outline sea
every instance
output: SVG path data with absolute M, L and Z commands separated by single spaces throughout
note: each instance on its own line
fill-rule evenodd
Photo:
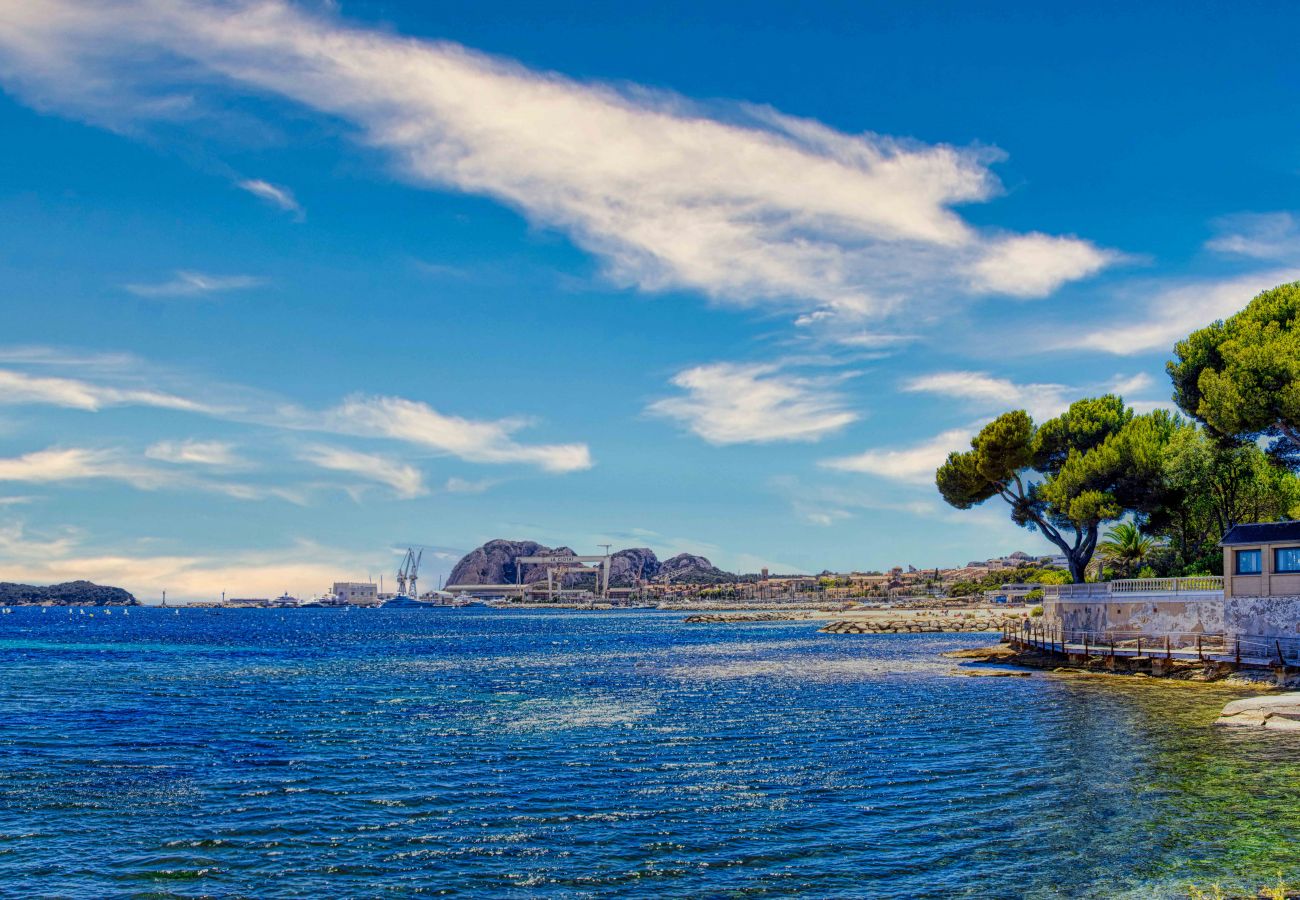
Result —
M 597 897 L 1024 898 L 1187 897 L 1191 888 L 1255 889 L 1281 876 L 1300 881 L 1300 736 L 1211 726 L 1219 709 L 1242 689 L 1107 676 L 969 677 L 943 652 L 997 640 L 983 635 L 823 635 L 811 621 L 688 626 L 679 612 L 512 611 L 481 608 L 399 610 L 19 609 L 0 617 L 0 897 Z

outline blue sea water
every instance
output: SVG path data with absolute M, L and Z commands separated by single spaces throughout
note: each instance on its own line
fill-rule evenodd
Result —
M 1251 885 L 1300 872 L 1300 742 L 1291 736 L 1210 728 L 1217 709 L 1241 691 L 1101 677 L 968 678 L 940 653 L 992 639 L 965 635 L 824 636 L 810 623 L 685 626 L 681 614 L 426 610 L 135 610 L 94 617 L 21 607 L 0 619 L 0 893 L 17 897 L 376 897 L 433 894 L 473 897 L 927 897 L 1042 898 L 1183 896 L 1189 882 Z

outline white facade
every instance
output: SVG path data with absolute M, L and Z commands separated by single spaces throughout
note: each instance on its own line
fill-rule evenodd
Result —
M 372 583 L 344 582 L 336 582 L 333 586 L 333 594 L 345 604 L 360 606 L 373 606 L 379 604 L 378 589 L 376 584 Z

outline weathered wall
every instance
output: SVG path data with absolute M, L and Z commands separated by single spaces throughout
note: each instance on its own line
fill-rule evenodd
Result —
M 1300 635 L 1300 595 L 1280 597 L 1262 597 L 1232 596 L 1225 601 L 1225 630 L 1231 634 L 1294 638 Z
M 1050 601 L 1044 605 L 1044 613 L 1050 624 L 1058 625 L 1068 632 L 1128 632 L 1153 635 L 1175 633 L 1193 634 L 1204 633 L 1222 633 L 1225 629 L 1225 603 L 1222 597 L 1212 594 L 1207 596 L 1175 598 L 1171 595 L 1157 595 L 1137 598 L 1079 601 Z

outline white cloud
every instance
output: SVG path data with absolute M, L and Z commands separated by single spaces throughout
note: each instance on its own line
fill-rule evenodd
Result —
M 104 481 L 119 482 L 141 491 L 170 490 L 194 490 L 219 494 L 246 501 L 275 497 L 297 504 L 305 504 L 306 498 L 302 491 L 280 486 L 253 485 L 201 477 L 175 468 L 153 466 L 117 449 L 103 448 L 51 447 L 16 457 L 0 458 L 0 482 L 47 484 Z
M 997 151 L 922 144 L 868 133 L 851 135 L 760 107 L 736 105 L 710 110 L 668 93 L 577 82 L 447 43 L 415 40 L 347 25 L 334 16 L 312 14 L 279 0 L 251 0 L 221 5 L 190 0 L 126 0 L 94 6 L 73 0 L 46 0 L 38 4 L 11 4 L 0 27 L 0 78 L 32 102 L 123 129 L 156 119 L 184 121 L 229 104 L 203 102 L 212 91 L 241 90 L 282 97 L 353 125 L 365 144 L 385 151 L 406 179 L 424 186 L 491 196 L 558 230 L 601 258 L 614 279 L 649 291 L 684 287 L 736 305 L 796 302 L 862 315 L 880 314 L 920 294 L 946 300 L 961 290 L 1029 296 L 1049 292 L 1066 280 L 1088 276 L 1109 262 L 1111 255 L 1078 238 L 984 232 L 965 221 L 952 208 L 994 197 L 1000 188 L 989 167 Z
M 839 471 L 873 474 L 887 479 L 919 484 L 933 483 L 935 472 L 951 451 L 968 449 L 972 432 L 967 429 L 952 429 L 918 444 L 902 448 L 869 450 L 856 455 L 825 460 L 820 465 Z
M 520 444 L 511 436 L 529 423 L 523 419 L 475 420 L 442 414 L 423 403 L 396 397 L 373 397 L 356 395 L 318 417 L 300 417 L 299 427 L 365 437 L 383 437 L 395 439 L 478 463 L 525 463 L 552 472 L 568 472 L 590 468 L 593 464 L 588 447 L 581 443 L 536 445 Z
M 983 256 L 971 268 L 972 279 L 978 290 L 1024 298 L 1042 297 L 1052 293 L 1063 284 L 1091 276 L 1119 259 L 1119 255 L 1075 238 L 1053 236 L 1039 233 L 1032 233 L 1002 239 L 991 244 Z
M 903 390 L 907 392 L 924 392 L 967 401 L 977 409 L 1001 412 L 1013 408 L 1024 408 L 1038 422 L 1060 415 L 1077 399 L 1102 393 L 1115 393 L 1132 403 L 1134 397 L 1152 388 L 1154 381 L 1148 373 L 1142 372 L 1127 376 L 1117 376 L 1106 382 L 1082 387 L 1048 383 L 1021 384 L 981 372 L 951 371 L 918 376 L 904 382 Z M 1147 403 L 1142 398 L 1137 403 Z
M 300 459 L 324 469 L 351 473 L 388 486 L 400 499 L 410 499 L 426 495 L 428 491 L 425 485 L 422 473 L 414 466 L 380 455 L 321 445 L 304 448 L 299 455 Z
M 250 179 L 238 182 L 237 186 L 243 190 L 268 202 L 284 211 L 293 213 L 298 220 L 304 219 L 304 211 L 290 190 L 259 179 Z
M 1280 269 L 1221 279 L 1152 287 L 1149 299 L 1140 304 L 1132 304 L 1121 314 L 1112 318 L 1103 328 L 1081 333 L 1056 344 L 1056 349 L 1080 349 L 1097 350 L 1118 355 L 1132 355 L 1153 351 L 1171 353 L 1174 344 L 1193 331 L 1230 316 L 1244 308 L 1258 293 L 1281 284 L 1300 279 L 1300 270 Z
M 90 411 L 97 411 L 109 406 L 130 405 L 149 406 L 183 411 L 200 412 L 206 409 L 203 404 L 169 393 L 150 390 L 98 384 L 80 379 L 34 376 L 22 372 L 0 369 L 0 405 L 43 404 Z
M 247 463 L 236 454 L 234 445 L 223 441 L 170 440 L 157 442 L 146 449 L 145 454 L 148 458 L 168 463 L 232 468 L 243 466 Z
M 420 402 L 397 397 L 354 396 L 325 411 L 310 410 L 227 386 L 224 393 L 246 396 L 217 406 L 208 406 L 173 393 L 81 379 L 29 375 L 19 371 L 0 369 L 0 405 L 43 404 L 93 411 L 116 405 L 143 405 L 200 413 L 221 419 L 282 429 L 303 430 L 368 439 L 385 438 L 403 441 L 420 448 L 449 454 L 470 462 L 496 464 L 521 463 L 552 472 L 569 472 L 590 468 L 593 464 L 588 446 L 583 443 L 525 445 L 513 436 L 530 424 L 526 419 L 478 420 L 443 414 Z M 235 459 L 221 457 L 231 449 L 220 442 L 163 442 L 153 445 L 146 454 L 159 461 L 201 463 L 212 465 L 239 464 Z M 106 381 L 140 380 L 139 374 L 123 369 L 104 376 Z
M 493 479 L 485 479 L 469 480 L 456 477 L 446 479 L 443 490 L 449 493 L 458 493 L 473 494 L 482 493 L 500 482 Z
M 99 479 L 120 481 L 145 490 L 153 490 L 175 482 L 167 473 L 130 462 L 113 450 L 53 447 L 12 458 L 0 458 L 0 481 L 28 483 L 48 483 Z
M 1252 258 L 1292 262 L 1300 260 L 1300 220 L 1291 212 L 1275 212 L 1271 213 L 1247 213 L 1223 217 L 1213 222 L 1217 235 L 1206 243 L 1207 248 L 1223 253 L 1244 256 Z
M 903 390 L 910 392 L 925 392 L 972 401 L 980 408 L 1024 408 L 1036 419 L 1040 420 L 1058 415 L 1069 406 L 1068 396 L 1076 391 L 1063 385 L 1046 383 L 1018 384 L 1007 379 L 993 377 L 982 372 L 953 371 L 930 374 L 913 378 L 904 383 Z
M 685 391 L 684 395 L 655 401 L 646 408 L 649 413 L 675 420 L 703 439 L 714 444 L 759 443 L 782 441 L 815 441 L 857 420 L 859 416 L 845 408 L 846 398 L 829 387 L 836 379 L 812 378 L 780 373 L 776 365 L 715 363 L 686 369 L 673 377 L 672 383 Z
M 177 271 L 171 280 L 155 283 L 132 283 L 124 286 L 127 291 L 143 298 L 184 297 L 194 297 L 221 292 L 251 288 L 264 284 L 265 280 L 259 277 L 244 275 L 232 275 L 226 276 L 212 275 L 191 271 Z

